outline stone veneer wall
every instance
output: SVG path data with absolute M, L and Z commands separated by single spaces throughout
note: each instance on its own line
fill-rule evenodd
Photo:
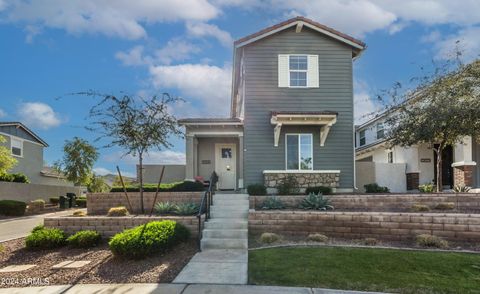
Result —
M 458 194 L 435 193 L 431 194 L 368 194 L 348 195 L 336 194 L 327 196 L 331 201 L 336 210 L 351 211 L 409 211 L 413 204 L 423 204 L 428 206 L 432 209 L 441 202 L 454 202 L 457 211 L 474 212 L 480 213 L 480 193 L 456 193 Z M 285 196 L 281 195 L 276 197 L 282 201 L 287 207 L 292 208 L 298 207 L 300 203 L 307 195 L 295 195 Z M 250 209 L 260 208 L 261 204 L 270 196 L 250 196 Z
M 281 173 L 269 172 L 264 174 L 264 185 L 268 188 L 276 188 L 278 184 L 282 183 L 282 180 L 290 176 L 292 176 L 296 178 L 300 188 L 305 188 L 319 186 L 326 186 L 330 187 L 335 188 L 339 186 L 340 177 L 340 173 L 311 172 L 309 173 Z
M 115 192 L 113 193 L 91 193 L 87 194 L 87 213 L 90 215 L 103 215 L 107 213 L 110 208 L 118 206 L 124 206 L 128 208 L 128 204 L 124 192 Z M 157 202 L 183 203 L 188 202 L 192 202 L 200 204 L 201 198 L 204 192 L 158 192 Z M 133 208 L 136 213 L 140 212 L 140 192 L 128 192 L 128 195 Z M 144 203 L 145 211 L 149 213 L 153 204 L 155 192 L 144 192 Z
M 457 185 L 473 186 L 474 182 L 474 172 L 475 166 L 471 165 L 466 165 L 462 166 L 458 166 L 454 167 L 454 184 Z
M 321 233 L 331 237 L 350 239 L 369 238 L 376 238 L 382 240 L 389 240 L 400 241 L 411 240 L 420 234 L 430 234 L 438 236 L 454 241 L 480 241 L 480 214 L 461 214 L 415 213 L 391 213 L 369 212 L 329 212 L 285 211 L 250 211 L 249 216 L 249 232 L 256 234 L 271 232 L 288 235 L 306 236 L 311 233 Z
M 196 216 L 156 216 L 154 217 L 138 216 L 114 217 L 98 216 L 75 217 L 69 216 L 62 217 L 48 217 L 44 219 L 44 223 L 45 227 L 62 229 L 68 234 L 72 234 L 82 230 L 95 230 L 103 236 L 108 237 L 112 236 L 126 229 L 141 225 L 153 221 L 171 220 L 179 222 L 188 228 L 193 236 L 198 235 L 198 220 Z M 202 228 L 203 226 L 204 219 L 202 215 Z

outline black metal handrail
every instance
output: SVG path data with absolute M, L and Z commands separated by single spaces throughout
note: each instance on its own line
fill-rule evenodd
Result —
M 198 223 L 198 247 L 201 252 L 201 242 L 203 230 L 202 227 L 202 215 L 205 214 L 205 222 L 210 218 L 210 207 L 213 203 L 214 188 L 218 180 L 218 176 L 214 170 L 211 175 L 208 187 L 203 196 L 201 200 L 199 210 L 197 215 Z

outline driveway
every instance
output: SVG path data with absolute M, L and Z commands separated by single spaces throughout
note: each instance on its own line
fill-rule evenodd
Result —
M 43 218 L 51 216 L 61 216 L 68 215 L 72 214 L 73 210 L 67 210 L 58 212 L 39 215 L 35 215 L 15 218 L 10 219 L 0 220 L 0 242 L 6 241 L 12 239 L 23 237 L 29 234 L 30 231 L 36 226 L 43 223 Z

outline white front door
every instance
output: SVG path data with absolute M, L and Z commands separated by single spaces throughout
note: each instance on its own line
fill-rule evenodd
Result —
M 216 144 L 215 153 L 216 154 L 215 161 L 215 170 L 219 176 L 218 185 L 218 189 L 236 189 L 236 148 L 235 144 Z

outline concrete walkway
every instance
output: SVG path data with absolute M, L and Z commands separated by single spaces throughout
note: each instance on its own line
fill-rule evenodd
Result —
M 315 288 L 291 287 L 264 286 L 244 285 L 225 285 L 203 284 L 193 284 L 189 285 L 185 284 L 78 284 L 76 285 L 67 285 L 36 287 L 20 288 L 8 288 L 0 289 L 0 294 L 33 294 L 37 293 L 46 294 L 61 294 L 65 293 L 72 294 L 88 294 L 92 293 L 101 294 L 126 294 L 147 293 L 170 294 L 222 294 L 226 293 L 237 294 L 361 294 L 371 294 L 375 292 L 368 292 L 348 291 L 327 289 Z
M 173 283 L 195 284 L 193 283 L 215 284 L 246 285 L 248 280 L 248 195 L 244 194 L 215 194 L 213 200 L 213 204 L 211 208 L 211 219 L 206 222 L 201 242 L 202 252 L 197 253 L 184 268 L 175 279 Z
M 37 215 L 27 216 L 9 219 L 0 220 L 0 242 L 23 237 L 27 236 L 34 227 L 38 225 L 43 224 L 44 217 L 54 216 L 58 216 L 71 215 L 74 210 L 66 210 L 52 213 Z

